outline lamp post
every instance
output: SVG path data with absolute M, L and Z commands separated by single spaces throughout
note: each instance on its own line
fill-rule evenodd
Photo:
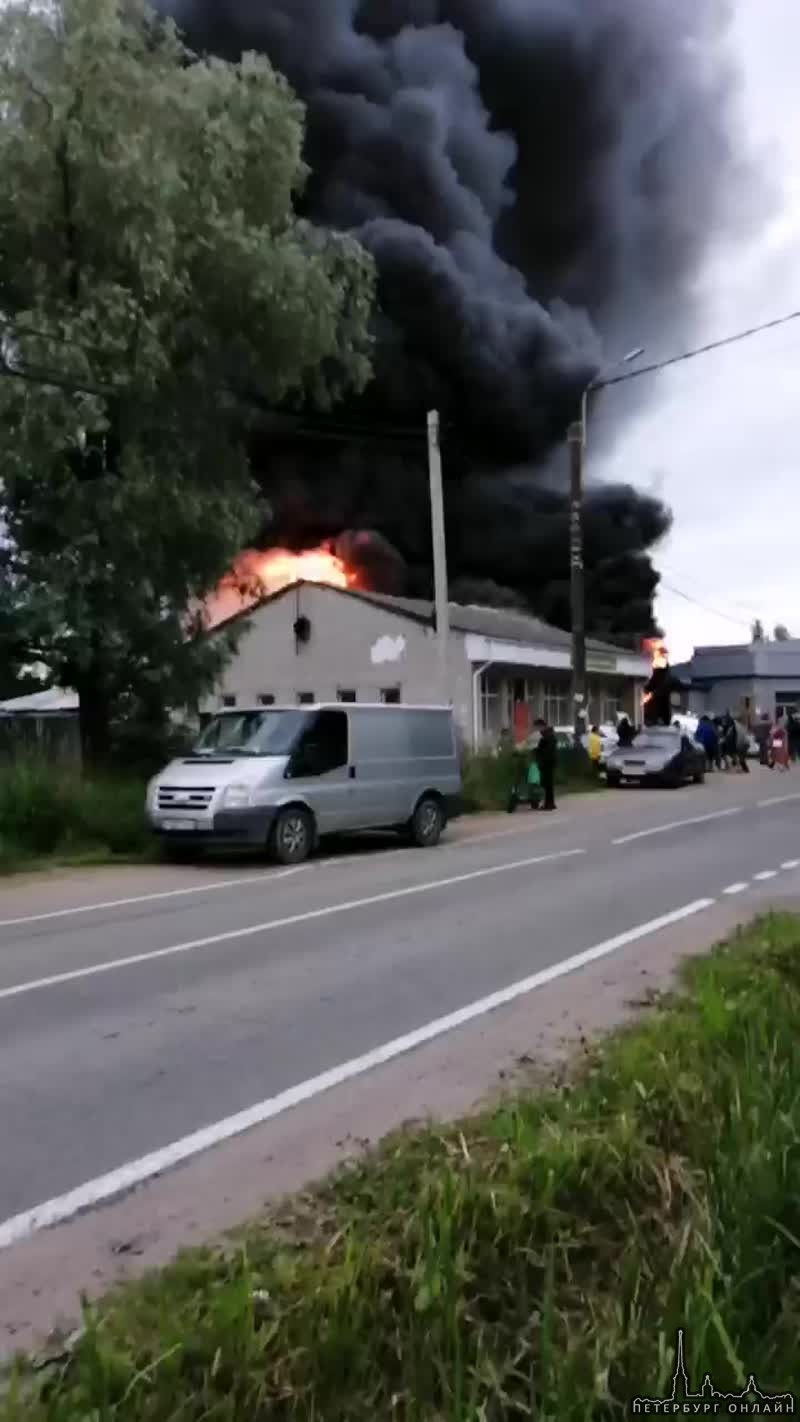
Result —
M 590 395 L 604 388 L 609 378 L 620 366 L 637 360 L 644 352 L 644 347 L 637 347 L 626 355 L 601 377 L 594 378 L 584 389 L 581 396 L 580 420 L 569 425 L 568 440 L 570 479 L 570 590 L 571 596 L 573 724 L 576 746 L 580 745 L 587 698 L 584 555 L 583 550 L 583 493 L 588 424 L 588 404 Z

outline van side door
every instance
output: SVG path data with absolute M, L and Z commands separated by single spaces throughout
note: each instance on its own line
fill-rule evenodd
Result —
M 354 790 L 350 774 L 348 717 L 346 711 L 324 710 L 316 715 L 304 732 L 291 758 L 287 771 L 287 778 L 314 813 L 320 834 L 332 833 L 351 828 L 354 822 Z

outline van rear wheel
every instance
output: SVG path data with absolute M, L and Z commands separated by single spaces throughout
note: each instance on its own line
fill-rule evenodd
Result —
M 445 827 L 445 816 L 441 803 L 434 796 L 426 796 L 420 801 L 415 810 L 409 826 L 412 841 L 418 848 L 429 848 L 438 845 Z
M 270 852 L 279 864 L 294 865 L 305 862 L 309 857 L 314 846 L 315 838 L 314 823 L 308 811 L 298 806 L 290 806 L 281 810 L 276 817 L 270 838 Z

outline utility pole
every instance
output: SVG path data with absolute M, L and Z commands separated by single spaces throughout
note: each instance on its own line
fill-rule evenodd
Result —
M 583 465 L 585 442 L 585 400 L 580 421 L 569 425 L 568 442 L 570 466 L 570 582 L 571 598 L 573 722 L 576 747 L 580 745 L 585 727 L 583 713 L 586 707 L 586 663 L 585 596 L 582 517 L 583 493 Z
M 440 693 L 444 706 L 451 703 L 449 680 L 448 653 L 449 635 L 449 602 L 443 493 L 439 412 L 430 410 L 427 419 L 428 450 L 435 596 L 435 604 Z
M 586 622 L 583 529 L 583 496 L 584 466 L 588 429 L 589 402 L 591 396 L 605 388 L 609 381 L 607 377 L 593 379 L 582 391 L 580 407 L 580 419 L 569 426 L 567 437 L 568 441 L 570 474 L 570 588 L 571 592 L 573 724 L 576 748 L 582 745 L 581 735 L 588 726 L 588 712 L 586 650 Z M 612 371 L 637 360 L 644 352 L 644 347 L 636 347 L 613 366 Z

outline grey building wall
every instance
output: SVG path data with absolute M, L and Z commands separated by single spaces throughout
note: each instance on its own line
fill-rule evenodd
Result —
M 766 714 L 774 716 L 778 708 L 800 707 L 800 640 L 794 639 L 784 642 L 772 642 L 738 646 L 698 647 L 689 666 L 693 687 L 690 696 L 690 708 L 698 712 L 719 713 L 729 708 L 733 711 L 744 711 L 747 699 L 751 715 Z
M 263 696 L 273 696 L 276 702 L 293 703 L 302 693 L 320 701 L 335 701 L 342 692 L 355 692 L 358 701 L 377 702 L 386 691 L 397 687 L 404 703 L 434 704 L 440 701 L 436 639 L 432 628 L 323 586 L 304 585 L 257 608 L 247 618 L 238 650 L 222 677 L 216 696 L 206 703 L 204 710 L 218 709 L 231 696 L 240 704 L 256 704 Z M 471 733 L 472 674 L 466 659 L 463 635 L 453 632 L 450 639 L 450 684 L 455 716 L 467 735 Z M 312 626 L 307 644 L 298 644 L 293 629 L 297 617 L 305 616 Z

